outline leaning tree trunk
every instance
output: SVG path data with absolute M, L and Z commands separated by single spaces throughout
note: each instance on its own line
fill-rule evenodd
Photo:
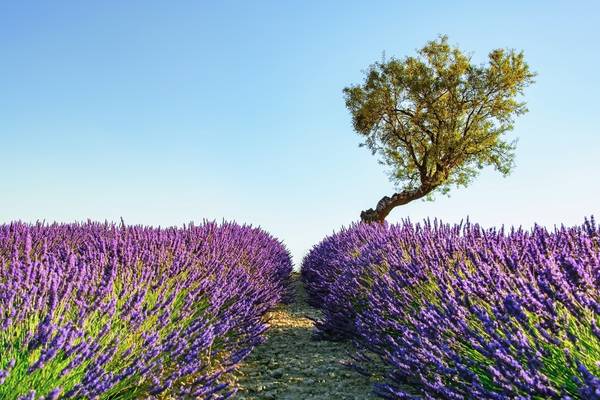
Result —
M 372 222 L 383 223 L 388 215 L 395 207 L 406 204 L 414 200 L 424 197 L 434 189 L 423 186 L 415 190 L 405 190 L 401 192 L 393 194 L 391 197 L 387 196 L 383 197 L 377 204 L 375 209 L 371 208 L 362 212 L 360 216 L 363 222 L 371 223 Z

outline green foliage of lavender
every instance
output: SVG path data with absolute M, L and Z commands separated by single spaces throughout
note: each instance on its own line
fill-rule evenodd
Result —
M 536 226 L 532 231 L 483 229 L 471 224 L 452 226 L 427 222 L 422 225 L 407 222 L 398 225 L 358 224 L 329 237 L 315 247 L 303 261 L 302 274 L 312 303 L 322 308 L 324 317 L 318 324 L 321 335 L 333 339 L 353 338 L 360 348 L 357 360 L 367 361 L 373 353 L 387 367 L 389 374 L 385 383 L 376 385 L 375 392 L 386 399 L 600 399 L 600 232 L 592 219 L 579 227 L 560 227 L 551 232 Z
M 15 223 L 0 226 L 0 399 L 58 399 L 227 398 L 235 392 L 222 380 L 261 340 L 265 327 L 261 317 L 286 295 L 286 283 L 292 268 L 289 254 L 282 244 L 260 229 L 228 223 L 165 229 L 117 226 L 108 224 L 30 225 Z

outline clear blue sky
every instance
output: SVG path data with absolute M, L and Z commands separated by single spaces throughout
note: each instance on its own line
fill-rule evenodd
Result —
M 342 87 L 362 80 L 362 70 L 385 54 L 403 57 L 439 34 L 448 34 L 451 42 L 474 54 L 474 60 L 483 61 L 489 49 L 500 47 L 521 49 L 538 76 L 526 97 L 531 112 L 517 121 L 514 136 L 519 138 L 515 172 L 506 179 L 492 171 L 484 172 L 473 185 L 432 202 L 417 202 L 395 210 L 390 219 L 437 217 L 452 223 L 466 217 L 486 225 L 576 224 L 592 213 L 600 217 L 600 140 L 598 118 L 600 83 L 599 7 L 592 2 L 456 2 L 326 2 L 286 1 L 258 2 L 44 1 L 8 1 L 0 3 L 0 178 L 0 223 L 12 220 L 118 220 L 121 216 L 129 223 L 176 225 L 193 220 L 225 218 L 260 225 L 285 241 L 298 262 L 308 249 L 326 234 L 357 219 L 360 211 L 373 206 L 381 196 L 394 190 L 381 166 L 360 144 L 343 103 Z

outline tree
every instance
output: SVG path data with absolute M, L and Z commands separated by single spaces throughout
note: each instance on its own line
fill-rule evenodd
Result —
M 385 60 L 371 65 L 362 84 L 351 86 L 344 89 L 346 105 L 352 115 L 354 130 L 365 138 L 363 145 L 380 157 L 380 162 L 390 168 L 390 179 L 398 188 L 397 193 L 381 198 L 376 207 L 362 212 L 361 219 L 367 222 L 383 222 L 392 209 L 420 198 L 431 198 L 436 193 L 446 193 L 454 186 L 467 186 L 483 167 L 492 166 L 506 177 L 514 165 L 515 142 L 506 140 L 505 134 L 513 128 L 515 117 L 527 112 L 525 103 L 516 100 L 533 81 L 535 74 L 531 72 L 522 52 L 504 49 L 490 51 L 487 64 L 477 65 L 471 62 L 471 57 L 458 48 L 449 45 L 447 36 L 441 36 L 436 40 L 428 42 L 415 57 Z

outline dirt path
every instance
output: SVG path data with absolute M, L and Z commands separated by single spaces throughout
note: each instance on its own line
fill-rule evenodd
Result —
M 314 318 L 319 313 L 305 303 L 305 291 L 296 276 L 294 283 L 296 298 L 294 303 L 283 306 L 269 314 L 270 326 L 266 342 L 257 348 L 253 352 L 240 368 L 237 380 L 240 388 L 235 399 L 269 399 L 296 400 L 305 399 L 309 400 L 326 399 L 376 399 L 371 393 L 372 384 L 369 379 L 349 369 L 342 363 L 349 360 L 349 354 L 352 350 L 349 344 L 334 342 L 311 340 L 313 323 L 307 316 Z

